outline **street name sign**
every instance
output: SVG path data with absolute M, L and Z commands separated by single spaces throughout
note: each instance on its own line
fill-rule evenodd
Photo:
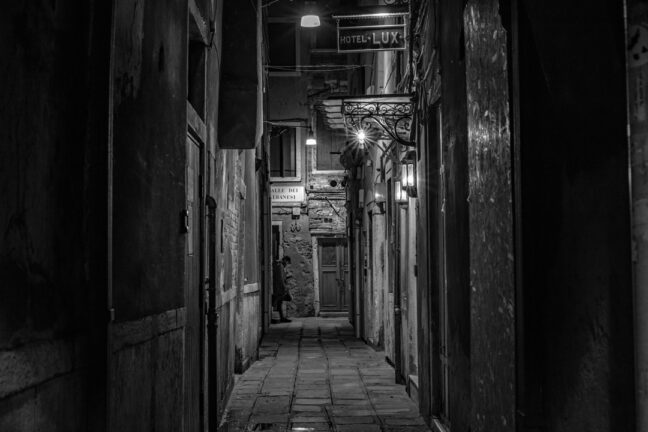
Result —
M 271 188 L 271 199 L 272 203 L 300 202 L 303 202 L 305 197 L 305 190 L 304 186 L 277 186 L 273 185 Z

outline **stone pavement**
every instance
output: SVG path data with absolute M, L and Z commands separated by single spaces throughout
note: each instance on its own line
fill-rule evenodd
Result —
M 419 432 L 430 431 L 419 414 L 416 405 L 408 396 L 403 385 L 394 384 L 394 369 L 384 361 L 384 353 L 377 352 L 356 338 L 346 318 L 305 318 L 295 319 L 292 323 L 273 325 L 263 340 L 259 354 L 260 360 L 256 362 L 238 379 L 225 412 L 220 432 L 280 431 L 401 432 Z

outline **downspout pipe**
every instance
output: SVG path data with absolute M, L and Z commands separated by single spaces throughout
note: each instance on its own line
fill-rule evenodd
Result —
M 398 204 L 394 204 L 392 199 L 392 212 L 394 234 L 393 257 L 394 263 L 393 267 L 394 271 L 393 279 L 394 283 L 393 295 L 394 295 L 393 303 L 394 323 L 394 355 L 395 379 L 396 383 L 401 384 L 405 382 L 403 374 L 402 355 L 402 320 L 401 297 L 401 287 L 400 282 L 401 278 L 400 259 L 400 210 Z M 400 149 L 400 145 L 398 143 L 394 148 L 398 156 Z M 397 174 L 395 170 L 391 169 L 393 174 Z
M 218 417 L 218 400 L 217 393 L 218 371 L 217 341 L 218 327 L 218 318 L 216 299 L 216 214 L 217 202 L 212 196 L 207 196 L 205 201 L 207 209 L 208 239 L 208 249 L 207 253 L 208 257 L 207 302 L 207 335 L 208 339 L 207 350 L 208 365 L 207 378 L 208 410 L 208 423 L 210 432 L 217 429 L 219 424 Z
M 391 206 L 390 212 L 391 218 L 387 222 L 387 230 L 393 230 L 394 235 L 393 254 L 393 264 L 391 267 L 394 272 L 392 280 L 394 284 L 393 289 L 393 308 L 394 330 L 394 357 L 393 361 L 394 365 L 396 383 L 402 384 L 404 383 L 402 367 L 402 319 L 401 298 L 400 275 L 400 253 L 399 214 L 398 209 L 394 207 L 393 200 L 387 204 Z M 381 181 L 385 182 L 385 158 L 391 155 L 392 165 L 392 179 L 397 178 L 395 168 L 397 165 L 396 161 L 400 152 L 400 145 L 397 141 L 393 141 L 380 156 L 381 176 Z

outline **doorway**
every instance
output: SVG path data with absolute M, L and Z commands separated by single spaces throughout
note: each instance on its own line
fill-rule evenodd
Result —
M 347 243 L 345 239 L 332 239 L 321 238 L 319 241 L 319 249 L 318 254 L 319 258 L 320 306 L 320 311 L 347 311 L 348 305 L 348 290 L 349 282 L 348 259 Z
M 204 350 L 204 314 L 202 309 L 204 300 L 204 293 L 201 281 L 201 222 L 202 218 L 201 209 L 201 145 L 192 135 L 187 135 L 186 144 L 186 208 L 183 212 L 183 230 L 186 234 L 185 269 L 185 299 L 186 311 L 185 346 L 185 431 L 196 431 L 202 428 L 202 416 L 204 411 L 203 384 L 204 364 L 202 359 Z

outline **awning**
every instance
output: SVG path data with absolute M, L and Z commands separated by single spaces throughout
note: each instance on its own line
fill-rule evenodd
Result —
M 379 134 L 378 139 L 393 139 L 410 146 L 409 138 L 413 111 L 412 95 L 406 94 L 389 94 L 387 95 L 372 95 L 332 97 L 321 101 L 316 107 L 323 115 L 326 125 L 330 128 L 336 130 L 342 129 L 351 133 L 361 128 L 371 128 Z

